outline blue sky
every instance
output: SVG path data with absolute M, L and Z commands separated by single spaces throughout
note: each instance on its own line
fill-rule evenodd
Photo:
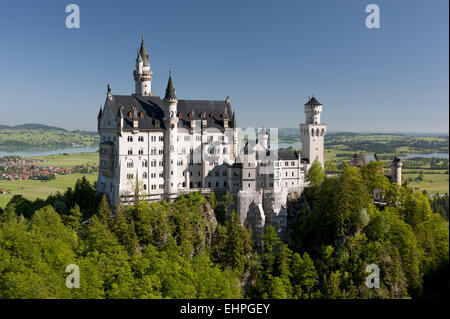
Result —
M 314 94 L 323 105 L 323 119 L 332 131 L 448 132 L 449 100 L 449 33 L 448 0 L 419 1 L 407 0 L 234 1 L 201 0 L 177 1 L 61 1 L 2 1 L 0 5 L 0 124 L 41 123 L 72 129 L 95 130 L 98 109 L 105 99 L 107 82 L 111 83 L 113 94 L 131 94 L 134 90 L 132 72 L 143 29 L 154 75 L 151 92 L 162 96 L 168 77 L 168 68 L 172 67 L 177 95 L 180 99 L 224 99 L 229 95 L 240 126 L 295 127 L 304 120 L 303 105 L 309 95 Z M 81 29 L 67 29 L 65 8 L 70 2 L 80 6 Z M 381 29 L 367 29 L 365 7 L 371 3 L 379 4 Z

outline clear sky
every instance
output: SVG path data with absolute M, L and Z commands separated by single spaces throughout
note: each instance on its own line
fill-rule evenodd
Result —
M 153 72 L 152 93 L 162 96 L 168 79 L 168 68 L 172 68 L 178 99 L 224 99 L 229 95 L 240 126 L 295 127 L 304 120 L 303 106 L 309 95 L 314 94 L 323 105 L 323 119 L 332 131 L 449 132 L 449 0 L 378 0 L 262 1 L 222 0 L 156 1 L 44 0 L 40 1 L 1 1 L 0 9 L 0 124 L 12 125 L 31 122 L 53 125 L 70 129 L 96 130 L 96 118 L 100 104 L 105 102 L 107 82 L 111 83 L 113 94 L 131 94 L 135 90 L 132 72 L 143 29 Z M 366 29 L 365 6 L 374 2 L 380 6 L 381 29 Z M 65 6 L 72 2 L 80 6 L 80 29 L 67 29 Z

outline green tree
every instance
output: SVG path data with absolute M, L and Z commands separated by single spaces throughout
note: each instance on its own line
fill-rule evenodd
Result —
M 325 178 L 325 172 L 321 164 L 318 160 L 315 160 L 312 164 L 306 175 L 306 181 L 310 183 L 312 185 L 317 185 L 321 183 Z

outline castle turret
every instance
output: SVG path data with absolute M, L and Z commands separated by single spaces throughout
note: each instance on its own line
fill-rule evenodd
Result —
M 391 163 L 390 168 L 391 172 L 390 176 L 391 178 L 391 182 L 396 183 L 399 185 L 402 185 L 402 164 L 403 166 L 401 159 L 397 157 L 395 157 L 393 161 Z
M 177 109 L 178 100 L 176 98 L 176 94 L 172 79 L 171 72 L 170 73 L 164 101 L 164 120 L 166 125 L 165 142 L 165 149 L 164 153 L 165 157 L 165 188 L 166 198 L 172 199 L 176 198 L 178 190 L 178 182 L 177 178 L 178 174 L 177 167 L 177 126 L 178 122 Z
M 324 167 L 324 138 L 327 128 L 326 124 L 321 124 L 322 105 L 313 95 L 304 106 L 304 110 L 306 118 L 306 123 L 300 124 L 300 130 L 302 138 L 302 157 L 308 159 L 311 164 L 317 159 Z
M 140 48 L 137 53 L 136 64 L 136 68 L 133 72 L 135 83 L 135 94 L 140 95 L 144 95 L 146 96 L 151 95 L 151 84 L 153 73 L 150 68 L 149 57 L 145 45 L 144 41 L 144 37 L 142 35 L 142 40 Z

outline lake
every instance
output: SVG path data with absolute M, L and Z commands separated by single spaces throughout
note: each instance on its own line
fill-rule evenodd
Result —
M 61 154 L 66 153 L 70 154 L 79 153 L 89 153 L 98 151 L 98 146 L 85 146 L 81 147 L 70 147 L 66 148 L 46 149 L 41 150 L 35 149 L 24 148 L 12 151 L 6 151 L 0 150 L 0 157 L 7 156 L 35 157 L 41 156 L 45 156 Z

